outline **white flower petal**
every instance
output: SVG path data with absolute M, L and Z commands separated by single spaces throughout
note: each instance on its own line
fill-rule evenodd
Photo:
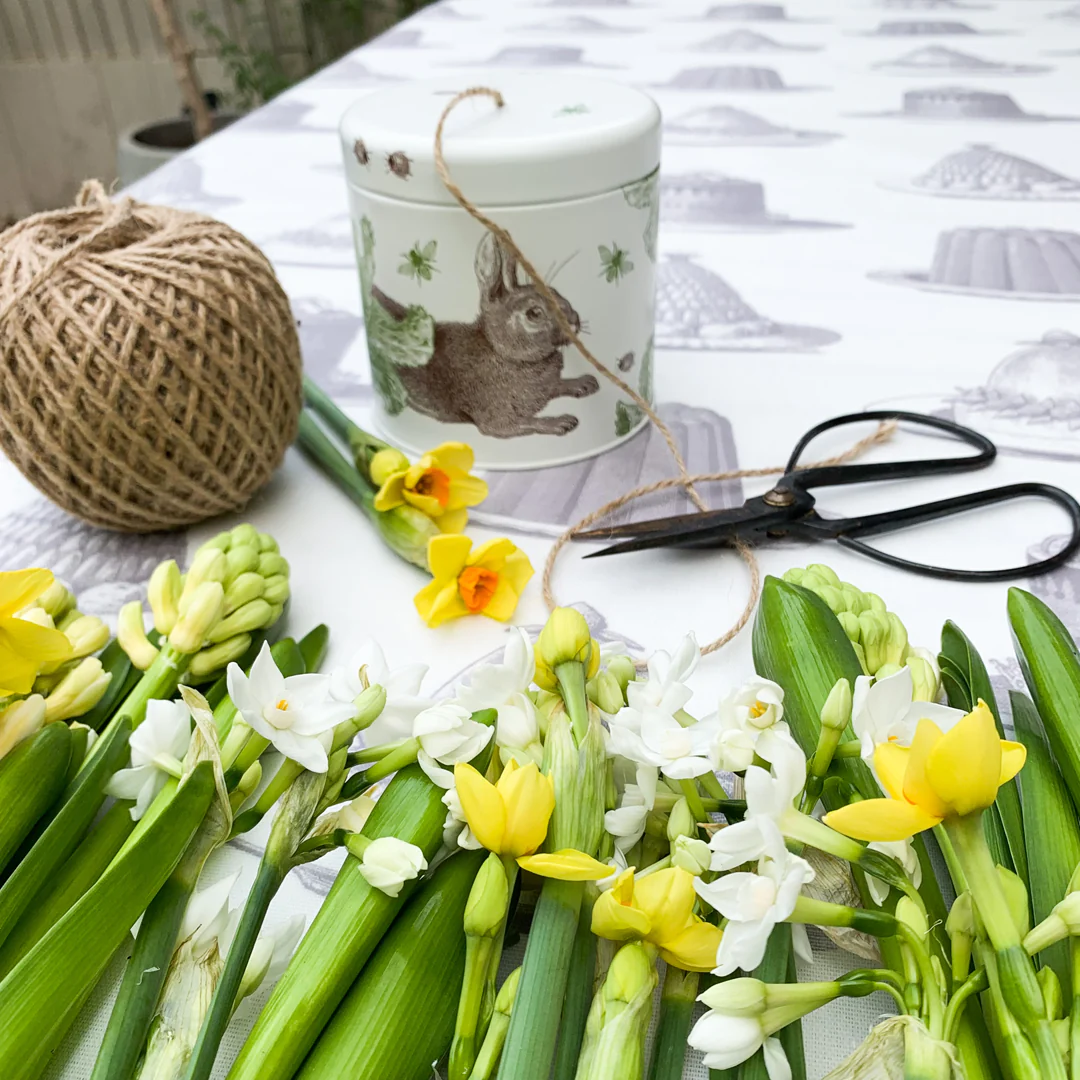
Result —
M 759 1021 L 752 1017 L 737 1017 L 709 1010 L 696 1022 L 687 1039 L 688 1045 L 705 1053 L 705 1067 L 721 1070 L 731 1069 L 750 1058 L 763 1045 L 763 1033 Z
M 769 1080 L 792 1080 L 792 1071 L 782 1044 L 777 1037 L 768 1037 L 763 1044 L 763 1056 Z
M 268 643 L 264 643 L 250 670 L 247 680 L 252 697 L 261 704 L 276 702 L 285 696 L 285 679 L 276 665 Z
M 143 765 L 130 768 L 121 769 L 114 773 L 105 786 L 105 793 L 121 800 L 135 800 L 146 783 L 152 776 L 155 771 L 154 767 L 150 765 Z

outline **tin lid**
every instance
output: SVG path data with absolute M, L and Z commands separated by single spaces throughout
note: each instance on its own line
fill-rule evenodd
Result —
M 346 111 L 340 125 L 347 180 L 358 188 L 413 202 L 453 205 L 454 200 L 437 175 L 434 164 L 434 134 L 439 117 L 454 94 L 466 87 L 489 82 L 502 93 L 505 105 L 500 109 L 490 97 L 480 96 L 461 102 L 447 120 L 443 140 L 445 158 L 456 183 L 479 206 L 519 205 L 580 198 L 612 190 L 643 178 L 657 168 L 660 158 L 660 110 L 651 97 L 635 89 L 612 81 L 567 74 L 502 74 L 493 79 L 489 71 L 486 80 L 459 76 L 384 87 L 363 97 Z

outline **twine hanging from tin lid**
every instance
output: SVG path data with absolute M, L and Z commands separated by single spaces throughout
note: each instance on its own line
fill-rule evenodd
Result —
M 439 119 L 434 136 L 434 161 L 437 172 L 445 187 L 463 209 L 492 233 L 518 260 L 547 304 L 550 313 L 562 331 L 595 370 L 629 397 L 661 434 L 672 456 L 678 475 L 632 489 L 596 509 L 563 531 L 553 545 L 546 559 L 542 579 L 543 597 L 550 611 L 558 606 L 551 586 L 555 563 L 563 547 L 575 536 L 621 507 L 641 497 L 666 489 L 681 487 L 700 512 L 707 512 L 710 508 L 695 487 L 700 484 L 783 474 L 783 467 L 736 470 L 716 473 L 690 474 L 672 431 L 647 400 L 589 350 L 564 313 L 556 295 L 507 230 L 478 209 L 452 179 L 443 151 L 443 131 L 449 115 L 461 102 L 474 97 L 490 97 L 498 108 L 504 107 L 504 98 L 497 89 L 479 86 L 461 91 L 448 102 Z M 746 564 L 750 575 L 749 596 L 744 609 L 730 629 L 701 648 L 702 656 L 713 653 L 731 641 L 749 622 L 761 593 L 761 570 L 753 550 L 739 540 L 734 546 Z M 891 438 L 897 426 L 895 422 L 884 422 L 873 432 L 839 455 L 798 467 L 807 468 L 840 464 L 858 457 L 871 448 Z

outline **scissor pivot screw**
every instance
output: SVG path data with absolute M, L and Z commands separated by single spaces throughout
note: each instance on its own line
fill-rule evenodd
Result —
M 791 506 L 795 501 L 795 494 L 788 489 L 774 488 L 766 493 L 763 497 L 763 501 L 768 505 L 772 506 L 781 507 Z

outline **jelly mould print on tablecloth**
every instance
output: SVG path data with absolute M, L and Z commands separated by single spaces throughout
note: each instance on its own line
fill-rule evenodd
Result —
M 1046 166 L 983 143 L 972 143 L 940 160 L 926 171 L 908 181 L 885 184 L 897 190 L 926 195 L 957 198 L 1028 201 L 1032 202 L 1080 199 L 1080 181 Z

